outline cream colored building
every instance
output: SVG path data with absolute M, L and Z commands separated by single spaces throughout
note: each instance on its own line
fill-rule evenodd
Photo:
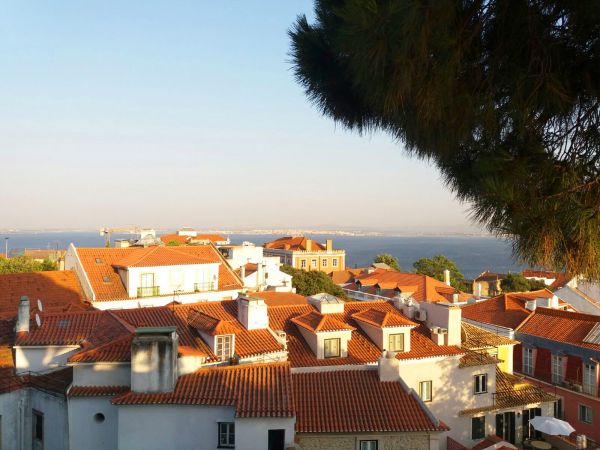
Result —
M 335 249 L 334 250 L 332 240 L 327 240 L 325 244 L 322 244 L 305 237 L 299 236 L 294 237 L 283 237 L 264 244 L 264 256 L 275 256 L 279 257 L 282 263 L 298 269 L 309 271 L 322 271 L 328 273 L 345 269 L 345 250 Z

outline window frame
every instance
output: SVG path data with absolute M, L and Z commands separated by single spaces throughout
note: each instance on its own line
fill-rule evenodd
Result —
M 432 380 L 428 380 L 426 381 L 420 381 L 419 384 L 419 396 L 424 403 L 432 402 Z M 429 395 L 426 399 L 423 394 L 423 388 L 424 386 L 428 386 L 428 391 L 427 391 Z
M 300 266 L 303 270 L 304 268 L 305 270 L 307 263 L 306 259 L 301 259 L 300 262 Z
M 235 422 L 218 422 L 218 443 L 217 448 L 235 448 Z M 225 436 L 227 442 L 223 443 L 222 437 Z M 222 427 L 225 427 L 225 431 L 222 431 Z M 233 436 L 233 442 L 230 442 L 230 440 Z
M 366 439 L 364 440 L 359 440 L 359 447 L 358 445 L 359 450 L 377 450 L 379 449 L 378 440 L 374 439 Z M 363 444 L 367 444 L 370 446 L 368 447 L 363 447 Z M 369 445 L 373 444 L 374 442 L 375 447 L 373 448 Z
M 339 259 L 335 258 L 333 259 L 332 260 L 332 266 L 334 267 L 338 267 L 338 260 Z
M 597 369 L 596 364 L 590 363 L 583 363 L 582 386 L 583 392 L 588 395 L 597 396 L 597 373 Z
M 32 438 L 33 442 L 40 442 L 43 448 L 44 440 L 44 413 L 36 409 L 32 409 L 32 422 L 31 426 L 32 432 Z M 42 436 L 38 436 L 38 431 L 39 433 Z
M 523 349 L 522 360 L 522 365 L 523 373 L 527 375 L 533 375 L 534 371 L 533 362 L 533 349 L 529 347 L 524 347 Z
M 229 334 L 225 334 L 221 335 L 215 335 L 215 355 L 222 361 L 229 359 L 233 356 L 233 344 L 234 346 L 233 339 L 233 335 Z M 229 354 L 226 356 L 222 356 L 223 350 L 219 351 L 219 346 L 224 347 L 226 343 L 228 343 L 229 349 Z M 219 342 L 223 340 L 225 342 Z
M 583 404 L 579 404 L 578 407 L 578 420 L 583 423 L 589 424 L 593 424 L 593 411 L 591 407 L 587 405 Z M 582 415 L 582 411 L 589 411 L 589 414 L 583 414 Z M 587 418 L 582 417 L 585 415 L 586 417 Z
M 328 267 L 328 262 L 327 258 L 322 258 L 322 267 Z
M 471 439 L 475 440 L 476 439 L 481 439 L 485 438 L 486 434 L 485 429 L 486 431 L 486 419 L 485 414 L 484 416 L 480 416 L 474 417 L 471 418 Z M 480 418 L 482 420 L 481 435 L 475 435 L 475 426 L 474 428 L 475 421 L 481 422 Z
M 328 338 L 323 340 L 323 354 L 325 359 L 341 357 L 341 338 Z M 328 355 L 327 352 L 327 343 L 333 341 L 337 341 L 337 347 L 338 351 L 336 355 Z
M 563 367 L 563 358 L 561 355 L 553 354 L 551 356 L 551 378 L 552 384 L 560 385 L 564 382 Z M 558 371 L 556 370 L 558 367 Z
M 388 334 L 388 349 L 386 350 L 397 352 L 404 352 L 405 350 L 405 333 L 393 333 Z M 392 348 L 392 338 L 396 338 L 397 337 L 401 337 L 401 349 L 399 350 L 395 348 Z
M 480 373 L 482 374 L 478 374 L 474 375 L 473 380 L 474 384 L 473 385 L 473 389 L 474 395 L 479 395 L 488 393 L 487 384 L 488 374 L 486 373 Z

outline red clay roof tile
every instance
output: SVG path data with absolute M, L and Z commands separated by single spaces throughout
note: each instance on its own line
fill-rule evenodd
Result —
M 380 328 L 409 326 L 414 327 L 418 325 L 418 324 L 410 320 L 401 314 L 389 311 L 383 311 L 372 308 L 351 315 L 356 320 L 361 321 L 375 326 Z
M 129 391 L 130 387 L 128 386 L 72 386 L 68 393 L 68 397 L 92 397 L 115 396 Z
M 322 314 L 316 311 L 311 311 L 303 315 L 291 319 L 295 324 L 313 332 L 325 332 L 345 330 L 353 330 L 354 328 L 335 318 L 328 314 Z

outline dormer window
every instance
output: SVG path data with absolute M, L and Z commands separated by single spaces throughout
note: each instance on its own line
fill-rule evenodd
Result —
M 404 350 L 404 342 L 405 334 L 403 333 L 397 333 L 395 334 L 389 334 L 388 339 L 389 343 L 388 350 L 396 352 L 403 352 Z
M 329 358 L 340 357 L 341 349 L 340 338 L 331 338 L 329 339 L 324 339 L 324 357 Z
M 221 360 L 227 360 L 233 356 L 233 349 L 232 342 L 233 340 L 232 335 L 219 335 L 215 337 L 215 355 Z
M 111 279 L 110 281 L 110 277 L 105 275 L 106 276 L 101 277 L 103 278 L 103 282 L 106 283 L 110 283 Z

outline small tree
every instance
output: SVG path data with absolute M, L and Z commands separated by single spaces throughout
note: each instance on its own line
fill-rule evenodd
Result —
M 0 274 L 14 273 L 33 272 L 41 271 L 56 270 L 56 264 L 49 260 L 44 260 L 43 262 L 39 262 L 27 256 L 16 256 L 8 259 L 0 258 Z
M 440 281 L 444 281 L 444 270 L 450 270 L 450 282 L 453 287 L 459 290 L 465 290 L 464 277 L 455 262 L 443 255 L 436 255 L 431 258 L 422 258 L 412 263 L 416 273 L 429 276 Z
M 401 270 L 398 259 L 389 253 L 383 253 L 376 255 L 373 261 L 375 263 L 382 263 L 386 264 L 393 269 L 397 271 L 401 271 Z
M 301 295 L 308 296 L 324 292 L 342 298 L 346 298 L 346 296 L 341 288 L 335 284 L 329 276 L 323 272 L 319 271 L 309 271 L 299 270 L 287 265 L 283 265 L 281 268 L 282 271 L 292 276 L 292 285 L 296 288 L 296 292 Z
M 523 292 L 535 290 L 544 289 L 546 286 L 544 282 L 539 280 L 530 280 L 526 279 L 523 275 L 516 273 L 510 273 L 501 280 L 501 290 L 504 292 Z
M 169 246 L 179 246 L 180 244 L 180 243 L 174 240 L 169 241 L 166 245 Z

